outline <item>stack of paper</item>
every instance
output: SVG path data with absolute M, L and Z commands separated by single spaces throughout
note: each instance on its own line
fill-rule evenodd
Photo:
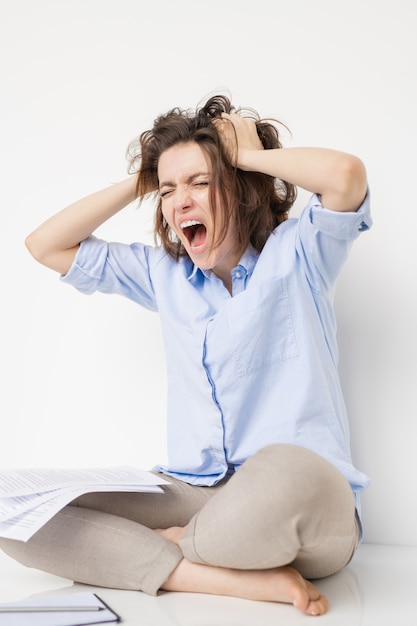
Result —
M 26 541 L 61 509 L 75 498 L 90 492 L 161 492 L 160 485 L 168 482 L 149 472 L 126 466 L 122 467 L 91 469 L 10 469 L 0 470 L 0 536 L 17 540 Z

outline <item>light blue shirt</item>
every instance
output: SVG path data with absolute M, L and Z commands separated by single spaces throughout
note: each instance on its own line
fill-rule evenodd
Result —
M 371 226 L 368 197 L 356 213 L 344 213 L 324 209 L 318 196 L 313 196 L 298 218 L 292 218 L 280 225 L 270 236 L 260 256 L 254 249 L 248 249 L 233 272 L 233 297 L 211 271 L 200 271 L 187 256 L 176 262 L 161 248 L 139 244 L 110 243 L 91 237 L 83 242 L 69 271 L 62 279 L 88 295 L 96 291 L 120 294 L 151 310 L 159 312 L 166 351 L 168 388 L 168 466 L 155 468 L 192 484 L 213 485 L 261 448 L 272 443 L 285 442 L 307 447 L 330 461 L 348 480 L 356 496 L 368 483 L 368 478 L 353 466 L 350 453 L 348 422 L 338 374 L 338 354 L 333 299 L 336 280 L 352 243 L 359 234 Z

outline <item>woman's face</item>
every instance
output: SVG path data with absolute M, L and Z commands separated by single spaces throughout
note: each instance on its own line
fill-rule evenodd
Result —
M 210 161 L 198 144 L 192 141 L 175 145 L 162 153 L 158 163 L 159 192 L 162 200 L 162 212 L 167 223 L 181 241 L 186 251 L 194 263 L 201 269 L 210 269 L 226 283 L 230 283 L 230 273 L 240 259 L 236 257 L 236 236 L 232 222 L 223 241 L 217 246 L 212 245 L 217 239 L 222 222 L 222 208 L 217 204 L 215 208 L 216 222 L 215 227 L 210 206 L 210 194 L 209 189 L 212 184 L 212 170 Z

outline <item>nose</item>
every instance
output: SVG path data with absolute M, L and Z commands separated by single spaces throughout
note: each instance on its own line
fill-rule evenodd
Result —
M 174 202 L 174 209 L 181 212 L 185 210 L 190 207 L 192 203 L 191 196 L 189 192 L 188 186 L 178 186 L 175 191 Z

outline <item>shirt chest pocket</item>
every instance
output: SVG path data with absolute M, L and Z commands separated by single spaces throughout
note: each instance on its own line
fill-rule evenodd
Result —
M 261 289 L 255 294 L 246 291 L 230 301 L 228 316 L 228 323 L 231 341 L 234 347 L 233 351 L 238 376 L 243 376 L 267 367 L 276 362 L 298 357 L 298 351 L 286 281 L 283 277 L 274 281 Z

